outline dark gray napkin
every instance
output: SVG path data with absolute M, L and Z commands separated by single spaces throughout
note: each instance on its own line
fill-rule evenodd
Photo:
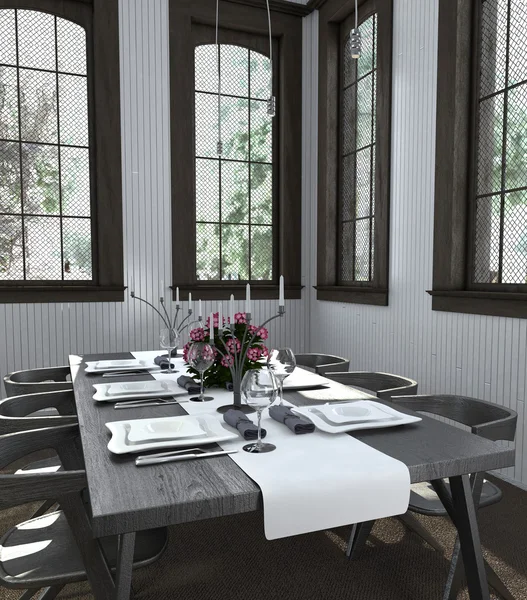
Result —
M 224 413 L 224 419 L 227 424 L 237 429 L 242 436 L 247 440 L 255 440 L 258 436 L 258 428 L 242 411 L 234 409 L 230 409 Z M 261 433 L 263 439 L 266 435 L 266 430 L 262 428 Z
M 162 369 L 168 369 L 169 364 L 168 361 L 168 353 L 163 355 L 158 356 L 154 359 L 154 363 L 160 367 Z M 171 364 L 171 368 L 175 370 L 175 366 L 173 362 Z M 173 355 L 172 353 L 172 357 L 176 357 Z
M 269 407 L 269 415 L 275 420 L 286 425 L 290 430 L 296 434 L 303 434 L 315 432 L 315 425 L 306 419 L 305 419 L 294 414 L 288 406 L 282 405 L 278 405 Z
M 201 389 L 199 384 L 195 382 L 192 378 L 188 376 L 182 375 L 177 380 L 178 385 L 183 388 L 187 390 L 189 394 L 196 394 L 200 393 Z

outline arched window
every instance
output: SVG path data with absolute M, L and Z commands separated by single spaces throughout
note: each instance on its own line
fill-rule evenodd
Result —
M 267 101 L 271 94 L 271 71 L 268 57 L 245 47 L 233 45 L 221 45 L 220 64 L 222 95 L 218 100 L 217 51 L 215 44 L 196 46 L 195 56 L 196 248 L 196 279 L 203 281 L 237 280 L 252 281 L 273 281 L 273 120 L 267 113 Z M 216 150 L 221 131 L 223 150 L 220 156 Z M 220 105 L 220 129 L 218 119 L 218 101 Z
M 117 0 L 101 3 L 41 0 L 38 11 L 20 8 L 11 0 L 0 0 L 0 301 L 29 301 L 119 299 L 123 296 L 118 50 L 117 28 L 118 28 Z

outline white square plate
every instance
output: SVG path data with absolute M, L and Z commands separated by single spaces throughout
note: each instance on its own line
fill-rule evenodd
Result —
M 128 440 L 128 436 L 132 426 L 133 420 L 112 422 L 106 423 L 106 427 L 111 431 L 112 436 L 108 444 L 109 451 L 115 454 L 137 453 L 149 450 L 177 447 L 192 447 L 198 444 L 201 445 L 226 441 L 239 438 L 239 433 L 227 429 L 223 422 L 220 420 L 221 416 L 214 414 L 204 414 L 193 416 L 186 416 L 182 418 L 196 419 L 203 433 L 198 437 L 193 437 L 174 439 L 166 441 L 152 440 L 147 442 L 135 443 Z M 151 422 L 155 419 L 141 420 Z M 174 417 L 168 417 L 167 419 L 176 418 Z
M 398 418 L 395 415 L 387 413 L 384 406 L 370 401 L 363 401 L 359 400 L 355 402 L 335 403 L 326 404 L 317 407 L 324 415 L 327 419 L 336 424 L 358 423 L 363 422 Z
M 131 382 L 107 383 L 95 384 L 93 386 L 96 391 L 93 397 L 97 402 L 114 402 L 131 399 L 139 399 L 153 397 L 158 397 L 187 396 L 188 392 L 177 385 L 176 381 L 168 379 L 162 380 L 155 380 Z
M 156 365 L 148 365 L 146 361 L 135 359 L 127 359 L 123 360 L 88 361 L 86 361 L 86 373 L 102 373 L 114 371 L 141 370 L 143 369 L 158 368 Z
M 136 420 L 130 421 L 130 428 L 127 439 L 132 443 L 146 443 L 150 441 L 168 441 L 191 437 L 195 438 L 207 435 L 198 421 L 193 417 L 185 416 L 175 416 L 177 417 L 157 418 Z

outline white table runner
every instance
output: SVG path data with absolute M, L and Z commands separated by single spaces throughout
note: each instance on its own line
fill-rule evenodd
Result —
M 262 425 L 267 431 L 266 440 L 277 446 L 275 451 L 263 454 L 250 454 L 241 449 L 248 441 L 241 439 L 219 444 L 224 449 L 238 449 L 239 453 L 229 455 L 260 488 L 263 496 L 265 535 L 269 540 L 402 514 L 407 510 L 410 492 L 410 478 L 407 466 L 346 434 L 329 434 L 318 431 L 303 435 L 295 435 L 286 426 L 271 419 L 267 410 L 263 412 Z M 224 416 L 214 411 L 221 405 L 232 403 L 232 393 L 215 388 L 208 391 L 216 399 L 205 403 L 186 402 L 182 407 L 189 414 L 211 413 L 222 421 Z M 186 368 L 182 359 L 173 359 L 173 363 L 180 372 L 176 375 L 152 374 L 156 379 L 173 378 L 185 373 Z M 152 361 L 160 352 L 133 352 L 134 357 Z

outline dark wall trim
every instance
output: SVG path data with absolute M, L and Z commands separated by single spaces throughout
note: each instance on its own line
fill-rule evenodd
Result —
M 359 17 L 361 21 L 376 12 L 378 16 L 376 173 L 375 178 L 376 199 L 375 254 L 374 276 L 372 285 L 338 286 L 338 246 L 337 241 L 339 194 L 339 92 L 341 37 L 340 26 L 354 11 L 355 5 L 354 0 L 327 0 L 321 7 L 319 15 L 319 78 L 318 217 L 317 298 L 321 300 L 386 305 L 388 300 L 389 210 L 390 180 L 392 65 L 392 42 L 393 0 L 364 0 L 360 2 Z
M 0 281 L 0 302 L 23 302 L 124 301 L 124 295 L 122 196 L 120 105 L 119 21 L 118 0 L 0 0 L 0 8 L 23 8 L 44 11 L 78 23 L 86 29 L 87 35 L 89 102 L 89 114 L 93 125 L 90 141 L 90 149 L 93 202 L 93 218 L 96 224 L 94 237 L 91 242 L 95 250 L 94 263 L 94 285 L 80 285 L 74 282 L 71 287 L 53 284 L 36 288 L 29 283 L 15 287 L 11 284 L 2 286 Z
M 271 0 L 269 1 L 271 11 L 279 13 L 290 14 L 303 17 L 311 13 L 312 9 L 305 5 L 287 1 L 285 0 Z M 266 4 L 265 0 L 225 0 L 228 2 L 247 5 L 253 7 L 266 9 Z
M 211 284 L 213 289 L 205 290 L 202 282 L 196 280 L 195 259 L 195 235 L 194 80 L 194 47 L 197 24 L 213 25 L 215 21 L 215 3 L 202 0 L 171 0 L 169 21 L 170 37 L 171 140 L 172 190 L 173 288 L 178 287 L 201 295 L 202 299 L 228 297 L 232 291 L 225 295 L 225 287 L 217 283 Z M 276 123 L 275 146 L 279 159 L 278 176 L 275 180 L 277 187 L 277 240 L 278 254 L 274 269 L 275 277 L 283 273 L 287 285 L 300 289 L 301 281 L 301 170 L 302 116 L 301 106 L 302 74 L 300 69 L 302 46 L 302 17 L 293 14 L 277 13 L 273 16 L 273 34 L 279 46 L 278 114 Z M 261 36 L 266 49 L 268 29 L 266 12 L 249 5 L 223 1 L 220 7 L 222 28 L 231 30 L 229 34 L 234 44 L 235 36 L 245 39 L 248 33 Z M 254 285 L 254 299 L 272 297 L 268 294 L 269 287 Z M 230 281 L 225 285 L 235 289 L 244 288 L 245 282 L 235 285 Z M 185 260 L 181 260 L 181 249 L 185 249 Z
M 309 0 L 306 6 L 307 8 L 311 10 L 311 11 L 320 9 L 326 2 L 328 0 Z
M 428 292 L 432 297 L 432 309 L 438 311 L 510 317 L 515 318 L 527 318 L 527 294 L 459 291 L 430 291 Z

